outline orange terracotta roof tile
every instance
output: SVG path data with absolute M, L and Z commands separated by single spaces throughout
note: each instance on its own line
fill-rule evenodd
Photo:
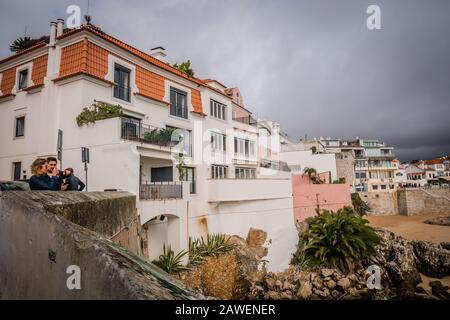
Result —
M 101 78 L 105 78 L 108 71 L 108 56 L 109 52 L 106 50 L 88 41 L 87 46 L 87 66 L 86 72 L 94 76 Z
M 82 58 L 83 42 L 79 42 L 74 44 L 73 44 L 66 47 L 62 48 L 61 53 L 61 57 L 59 75 L 60 78 L 63 77 L 80 72 L 82 68 Z
M 425 160 L 425 164 L 429 165 L 438 164 L 442 164 L 444 161 L 444 159 L 434 159 L 430 160 Z
M 32 46 L 28 48 L 18 52 L 15 54 L 11 56 L 7 57 L 2 60 L 0 60 L 0 64 L 1 64 L 10 60 L 14 59 L 32 51 L 33 51 L 36 49 L 46 46 L 47 42 L 44 40 L 40 42 L 39 42 Z
M 199 91 L 194 89 L 191 89 L 191 95 L 192 105 L 195 113 L 203 114 L 202 104 L 201 95 Z
M 34 86 L 38 86 L 42 84 L 43 84 L 44 80 L 45 75 L 46 77 L 47 71 L 48 55 L 44 55 L 33 60 L 32 75 L 32 81 L 34 84 Z
M 136 66 L 136 84 L 139 90 L 139 93 L 145 96 L 151 97 L 153 99 L 160 101 L 162 101 L 165 94 L 164 89 L 164 77 L 163 77 L 143 68 L 139 66 Z
M 2 77 L 1 84 L 0 88 L 2 95 L 7 95 L 12 93 L 12 90 L 15 84 L 16 72 L 16 67 L 13 67 L 2 72 Z

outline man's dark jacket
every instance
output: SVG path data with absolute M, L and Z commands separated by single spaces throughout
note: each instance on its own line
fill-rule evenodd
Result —
M 85 184 L 77 177 L 72 174 L 66 178 L 65 183 L 66 184 L 68 184 L 66 191 L 81 191 L 85 188 Z

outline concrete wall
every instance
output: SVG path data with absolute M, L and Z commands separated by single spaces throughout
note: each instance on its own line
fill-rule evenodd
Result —
M 39 201 L 35 201 L 36 197 L 26 197 L 24 192 L 8 192 L 3 194 L 0 200 L 0 299 L 186 299 L 198 297 L 185 289 L 161 270 L 141 259 L 127 250 L 89 230 L 69 221 L 63 217 L 52 212 L 55 204 L 51 202 L 47 209 L 48 197 L 40 197 L 38 193 L 32 192 L 27 194 L 38 194 Z M 67 273 L 67 268 L 72 265 L 79 266 L 81 273 L 81 289 L 70 290 L 67 286 L 67 279 L 72 275 Z M 109 201 L 116 202 L 115 198 Z M 92 201 L 94 206 L 96 201 Z
M 398 209 L 397 198 L 397 194 L 395 191 L 385 192 L 377 192 L 371 191 L 373 192 L 359 192 L 360 196 L 363 201 L 367 202 L 371 209 L 371 211 L 367 214 L 372 215 L 394 215 L 399 214 Z
M 310 183 L 309 179 L 306 175 L 298 174 L 292 174 L 292 181 L 293 196 L 294 208 L 294 218 L 297 223 L 307 218 L 316 214 L 316 209 L 337 211 L 339 209 L 345 206 L 351 206 L 351 198 L 350 191 L 347 184 L 314 184 Z
M 317 173 L 327 172 L 331 172 L 331 177 L 333 181 L 337 179 L 336 163 L 335 154 L 312 154 L 312 150 L 295 150 L 297 148 L 301 148 L 295 145 L 293 146 L 283 146 L 280 155 L 280 160 L 286 162 L 290 166 L 294 166 L 294 168 L 298 168 L 300 169 L 295 171 L 303 172 L 304 168 L 308 167 L 316 169 Z M 290 148 L 294 149 L 293 151 Z
M 416 189 L 411 190 L 403 189 L 397 190 L 398 202 L 398 206 L 399 214 L 404 215 L 436 214 L 450 214 L 450 189 L 430 189 L 432 190 Z

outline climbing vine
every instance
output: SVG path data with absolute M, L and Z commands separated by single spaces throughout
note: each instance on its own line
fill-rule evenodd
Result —
M 109 119 L 111 118 L 120 117 L 123 115 L 123 111 L 121 105 L 113 105 L 105 102 L 94 100 L 94 103 L 88 107 L 84 107 L 81 113 L 76 117 L 76 121 L 78 126 L 82 126 L 86 124 L 93 123 L 99 120 Z

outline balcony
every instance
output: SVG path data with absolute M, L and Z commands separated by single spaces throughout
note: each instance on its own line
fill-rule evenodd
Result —
M 234 121 L 242 123 L 253 126 L 257 126 L 257 120 L 250 116 L 245 116 L 247 117 L 241 117 L 233 118 Z
M 173 128 L 160 128 L 156 127 L 146 124 L 142 124 L 140 121 L 128 118 L 123 117 L 121 120 L 121 138 L 128 140 L 135 141 L 157 145 L 161 147 L 173 147 L 179 143 L 179 141 L 172 141 Z M 189 150 L 186 150 L 187 154 L 190 155 L 191 151 L 189 147 Z
M 140 187 L 140 200 L 157 200 L 178 199 L 183 199 L 183 186 L 181 182 L 155 182 L 148 184 L 142 184 Z

